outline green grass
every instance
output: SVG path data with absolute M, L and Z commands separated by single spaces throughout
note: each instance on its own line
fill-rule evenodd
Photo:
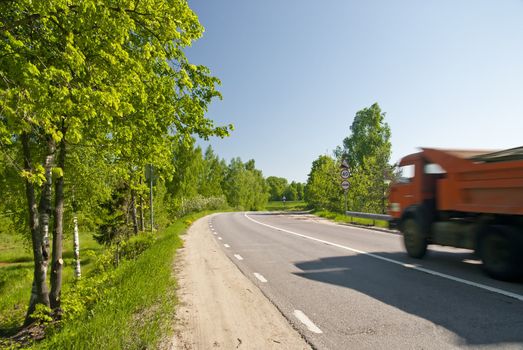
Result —
M 0 232 L 0 263 L 4 263 L 23 262 L 32 261 L 32 258 L 29 241 L 24 241 L 21 235 L 11 234 L 13 233 Z
M 0 271 L 0 337 L 13 334 L 23 322 L 27 306 L 29 299 L 33 273 L 33 265 L 31 261 L 24 263 L 19 263 L 1 266 Z
M 29 301 L 33 274 L 33 258 L 29 248 L 29 243 L 12 234 L 2 233 L 0 239 L 0 337 L 9 336 L 16 332 L 23 323 Z M 103 248 L 92 238 L 92 234 L 80 232 L 82 275 L 88 275 L 94 266 L 93 262 L 94 258 Z M 65 239 L 64 247 L 63 293 L 67 293 L 74 280 L 73 254 L 72 243 L 70 239 Z
M 372 226 L 384 228 L 388 228 L 388 221 L 380 220 L 373 220 L 369 219 L 359 218 L 348 216 L 338 213 L 331 212 L 329 211 L 322 210 L 318 211 L 314 211 L 313 214 L 314 214 L 327 219 L 342 223 L 348 223 L 367 226 Z
M 299 210 L 303 210 L 307 209 L 307 203 L 303 201 L 288 201 L 284 203 L 285 202 L 279 201 L 271 201 L 264 207 L 268 211 L 286 211 Z
M 28 301 L 33 272 L 32 263 L 32 258 L 29 248 L 29 243 L 23 241 L 22 237 L 10 233 L 2 232 L 0 236 L 0 337 L 15 332 L 23 321 Z
M 177 301 L 175 293 L 176 283 L 173 273 L 173 261 L 177 250 L 182 243 L 179 237 L 194 220 L 209 213 L 209 211 L 184 217 L 176 221 L 165 230 L 158 232 L 159 239 L 135 260 L 124 261 L 112 274 L 104 287 L 109 290 L 99 302 L 85 314 L 71 321 L 64 323 L 63 328 L 33 347 L 37 349 L 59 349 L 63 348 L 88 349 L 95 347 L 101 349 L 136 349 L 157 348 L 162 338 L 172 330 L 174 308 Z

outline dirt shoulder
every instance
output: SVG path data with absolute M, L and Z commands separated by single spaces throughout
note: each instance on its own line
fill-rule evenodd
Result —
M 234 349 L 310 349 L 310 347 L 292 327 L 276 308 L 247 277 L 246 278 L 224 253 L 211 234 L 208 224 L 209 216 L 195 222 L 184 237 L 185 241 L 184 247 L 180 250 L 175 269 L 179 286 L 178 295 L 180 301 L 176 314 L 175 335 L 171 345 L 171 349 L 211 349 L 215 348 Z

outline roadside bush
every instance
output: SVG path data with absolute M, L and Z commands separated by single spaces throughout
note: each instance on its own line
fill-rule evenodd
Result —
M 119 259 L 125 259 L 130 260 L 135 259 L 142 253 L 151 246 L 152 246 L 157 239 L 157 235 L 150 233 L 142 233 L 137 235 L 130 238 L 129 240 L 121 242 L 119 246 Z
M 192 198 L 182 198 L 177 215 L 178 217 L 184 216 L 191 213 L 201 212 L 207 210 L 215 210 L 222 209 L 227 207 L 227 201 L 225 196 L 206 197 L 199 195 Z
M 114 244 L 98 257 L 96 262 L 95 273 L 90 275 L 86 278 L 79 280 L 66 292 L 62 298 L 63 319 L 68 320 L 74 319 L 89 310 L 91 306 L 95 304 L 113 291 L 116 287 L 114 281 L 115 271 L 115 267 L 119 264 L 136 259 L 157 241 L 157 236 L 150 233 L 140 233 L 126 241 L 120 242 L 118 245 Z

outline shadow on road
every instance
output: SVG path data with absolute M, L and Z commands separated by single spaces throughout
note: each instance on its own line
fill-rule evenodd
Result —
M 473 345 L 515 343 L 523 345 L 523 302 L 484 290 L 387 263 L 364 255 L 349 255 L 351 256 L 331 257 L 295 263 L 296 267 L 302 270 L 294 275 L 312 280 L 352 289 L 408 313 L 425 319 L 454 333 L 462 339 L 464 345 Z M 375 254 L 388 258 L 401 261 L 406 259 L 404 253 L 383 253 Z M 452 264 L 470 255 L 469 254 L 448 254 L 447 264 Z

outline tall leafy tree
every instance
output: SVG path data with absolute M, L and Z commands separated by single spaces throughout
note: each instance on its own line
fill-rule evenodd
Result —
M 229 165 L 222 185 L 229 204 L 234 207 L 243 210 L 258 210 L 264 208 L 269 197 L 268 188 L 264 179 L 261 171 L 255 168 L 255 163 L 253 159 L 243 164 L 240 158 L 233 158 Z
M 270 198 L 271 201 L 281 201 L 285 191 L 288 186 L 288 182 L 287 179 L 279 177 L 273 176 L 269 176 L 266 180 L 267 184 L 269 188 Z
M 293 181 L 287 186 L 287 187 L 284 192 L 284 194 L 287 200 L 291 201 L 302 200 L 303 198 L 303 185 L 300 183 Z
M 391 150 L 391 144 L 390 140 L 391 134 L 390 128 L 385 121 L 385 114 L 376 102 L 368 108 L 365 108 L 357 112 L 350 127 L 350 135 L 343 140 L 343 146 L 337 149 L 336 154 L 347 161 L 351 169 L 356 169 L 364 166 L 367 158 L 375 158 L 377 163 L 384 167 L 388 164 Z
M 350 209 L 357 211 L 374 212 L 382 212 L 384 207 L 383 200 L 386 189 L 385 182 L 388 178 L 391 171 L 389 163 L 391 151 L 391 144 L 390 140 L 391 134 L 390 128 L 385 120 L 385 116 L 378 104 L 374 104 L 357 112 L 350 128 L 351 134 L 343 140 L 343 146 L 337 148 L 336 153 L 339 159 L 344 159 L 348 162 L 352 175 L 350 180 L 351 186 L 349 191 Z
M 324 209 L 338 211 L 341 209 L 342 197 L 342 192 L 339 179 L 339 165 L 335 159 L 326 155 L 322 155 L 313 161 L 311 171 L 308 176 L 307 183 L 305 189 L 305 200 L 313 206 L 319 209 Z
M 297 182 L 299 183 L 296 183 L 297 196 L 297 200 L 304 200 L 304 187 L 305 187 L 303 183 Z
M 223 195 L 223 191 L 221 187 L 225 174 L 227 167 L 224 161 L 219 159 L 219 158 L 214 152 L 210 145 L 205 149 L 204 158 L 203 170 L 200 182 L 200 194 L 206 197 L 221 196 Z

